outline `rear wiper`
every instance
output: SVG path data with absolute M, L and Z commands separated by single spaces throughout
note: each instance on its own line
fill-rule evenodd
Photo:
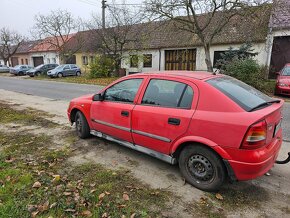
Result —
M 251 112 L 256 110 L 262 107 L 270 105 L 274 103 L 279 103 L 282 101 L 280 100 L 272 100 L 274 101 L 270 101 L 262 103 L 249 110 L 248 112 Z

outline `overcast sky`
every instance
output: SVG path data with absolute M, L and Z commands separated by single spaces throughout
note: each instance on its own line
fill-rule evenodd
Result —
M 61 9 L 65 9 L 73 13 L 76 17 L 80 17 L 84 20 L 88 20 L 91 16 L 92 13 L 97 13 L 101 15 L 101 0 L 0 0 L 0 28 L 5 27 L 15 30 L 29 37 L 29 29 L 33 27 L 34 23 L 34 16 L 39 13 L 44 14 L 48 14 L 52 10 Z M 126 3 L 142 3 L 143 0 L 127 0 Z M 115 0 L 116 3 L 123 3 L 123 0 Z M 112 2 L 112 0 L 107 0 L 108 4 Z

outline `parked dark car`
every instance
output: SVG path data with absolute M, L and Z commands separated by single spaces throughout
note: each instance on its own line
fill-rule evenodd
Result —
M 33 68 L 34 67 L 32 67 L 28 65 L 16 65 L 15 67 L 11 68 L 10 69 L 10 73 L 15 75 L 20 76 L 26 75 L 27 71 Z
M 40 76 L 38 75 L 44 74 L 46 75 L 48 71 L 53 69 L 57 67 L 59 65 L 57 64 L 44 64 L 40 65 L 34 68 L 29 70 L 28 72 L 27 70 L 27 75 L 31 76 L 29 77 Z
M 276 83 L 275 94 L 278 94 L 290 96 L 290 63 L 289 63 L 284 66 L 284 67 L 281 71 L 277 73 L 277 78 Z
M 60 78 L 64 76 L 80 76 L 81 74 L 81 70 L 77 65 L 73 64 L 63 64 L 65 65 L 61 65 L 52 70 L 48 71 L 47 74 L 50 77 L 58 77 Z

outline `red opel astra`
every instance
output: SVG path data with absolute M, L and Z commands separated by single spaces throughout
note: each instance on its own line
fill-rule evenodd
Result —
M 102 90 L 98 94 L 85 96 L 71 100 L 68 110 L 68 116 L 71 123 L 76 123 L 76 131 L 80 138 L 85 138 L 91 135 L 98 136 L 152 156 L 172 164 L 179 164 L 180 170 L 187 182 L 200 189 L 207 191 L 217 191 L 226 179 L 237 180 L 249 180 L 261 176 L 270 170 L 275 162 L 282 143 L 281 112 L 284 101 L 273 99 L 240 81 L 224 75 L 216 75 L 204 72 L 186 72 L 168 71 L 170 72 L 146 73 L 136 74 L 124 77 L 118 80 Z
M 279 72 L 277 74 L 277 79 L 276 83 L 275 94 L 278 94 L 290 96 L 290 63 L 288 64 L 286 64 L 283 69 Z

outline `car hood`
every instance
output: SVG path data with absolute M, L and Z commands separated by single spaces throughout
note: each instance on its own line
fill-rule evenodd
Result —
M 87 95 L 81 96 L 77 98 L 75 98 L 71 101 L 74 102 L 78 102 L 83 101 L 92 100 L 92 97 L 95 95 L 93 94 L 89 94 Z
M 278 80 L 279 82 L 287 84 L 290 84 L 290 76 L 280 76 Z

